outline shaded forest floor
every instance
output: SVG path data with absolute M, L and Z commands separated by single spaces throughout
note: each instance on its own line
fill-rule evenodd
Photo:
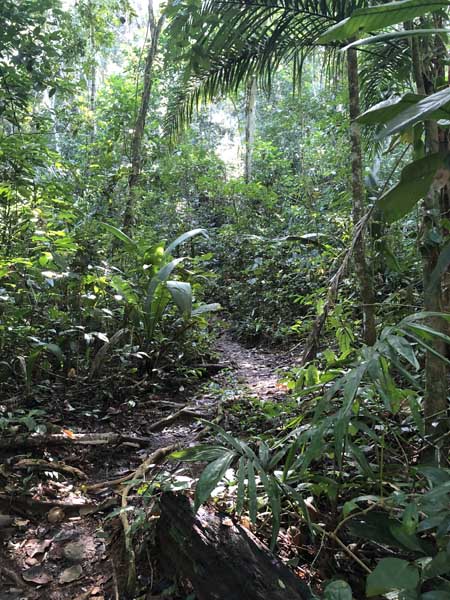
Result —
M 46 409 L 48 424 L 47 439 L 29 434 L 18 438 L 0 450 L 0 599 L 45 598 L 55 600 L 88 598 L 94 600 L 121 598 L 121 578 L 123 574 L 123 530 L 118 514 L 124 483 L 117 480 L 129 480 L 145 459 L 157 449 L 173 445 L 188 446 L 204 428 L 198 417 L 212 421 L 219 413 L 222 424 L 238 434 L 240 429 L 239 409 L 233 410 L 244 396 L 262 404 L 275 404 L 286 397 L 286 391 L 278 384 L 276 370 L 280 365 L 281 355 L 245 348 L 225 335 L 216 343 L 220 362 L 215 372 L 203 383 L 190 388 L 180 384 L 175 389 L 155 394 L 130 382 L 129 397 L 110 402 L 96 401 L 102 386 L 83 388 L 73 384 L 60 398 L 57 390 L 38 406 Z M 171 583 L 158 574 L 157 561 L 147 543 L 143 543 L 137 553 L 139 598 L 170 598 Z M 129 492 L 127 500 L 130 522 L 153 522 L 157 517 L 143 485 Z M 167 462 L 156 471 L 167 480 L 177 467 L 177 482 L 190 482 L 198 472 L 198 468 Z M 270 427 L 271 419 L 268 415 L 266 426 Z

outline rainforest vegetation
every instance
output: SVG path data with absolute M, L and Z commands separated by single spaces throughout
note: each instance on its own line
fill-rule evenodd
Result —
M 1 0 L 0 17 L 0 599 L 15 599 L 346 600 L 356 599 L 450 600 L 450 417 L 449 413 L 450 315 L 450 69 L 447 0 Z

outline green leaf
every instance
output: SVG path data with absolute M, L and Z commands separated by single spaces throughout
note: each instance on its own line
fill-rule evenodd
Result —
M 421 594 L 420 599 L 421 600 L 448 600 L 449 598 L 449 592 L 447 591 L 443 591 L 435 590 L 437 591 L 432 591 Z
M 190 317 L 192 310 L 192 289 L 190 283 L 186 282 L 174 281 L 167 281 L 166 285 L 171 295 L 173 300 L 184 317 Z
M 436 265 L 431 274 L 428 284 L 429 288 L 431 289 L 435 287 L 440 283 L 442 275 L 447 271 L 450 264 L 450 241 L 448 241 L 443 247 L 441 251 L 437 260 Z
M 114 226 L 107 223 L 100 223 L 102 227 L 112 234 L 118 239 L 123 242 L 127 245 L 137 249 L 137 245 L 129 236 L 119 229 Z
M 177 238 L 169 245 L 165 251 L 166 254 L 172 254 L 173 250 L 186 241 L 198 235 L 201 235 L 207 239 L 209 239 L 206 229 L 199 228 L 188 231 Z
M 386 337 L 386 341 L 391 348 L 399 355 L 403 358 L 417 370 L 421 367 L 420 366 L 414 351 L 414 349 L 410 343 L 402 337 L 390 334 Z
M 258 471 L 260 475 L 262 483 L 266 492 L 272 513 L 272 519 L 273 519 L 271 540 L 270 544 L 270 548 L 272 551 L 275 547 L 280 527 L 281 500 L 280 493 L 280 489 L 276 480 L 272 477 L 266 474 L 263 468 L 257 465 Z
M 222 456 L 211 463 L 205 468 L 200 477 L 197 484 L 195 494 L 195 511 L 209 498 L 211 493 L 223 477 L 236 455 L 234 452 L 227 451 Z
M 417 123 L 429 119 L 443 118 L 450 119 L 450 110 L 448 106 L 450 99 L 450 88 L 447 87 L 422 99 L 415 104 L 405 109 L 386 123 L 386 127 L 376 136 L 380 139 L 410 128 Z
M 52 354 L 61 362 L 63 362 L 64 358 L 64 356 L 62 350 L 59 345 L 58 345 L 54 343 L 48 343 L 42 348 L 46 351 Z
M 416 104 L 426 96 L 410 93 L 408 93 L 400 97 L 398 96 L 393 96 L 373 106 L 360 115 L 357 119 L 358 122 L 364 125 L 374 125 L 385 124 L 409 107 Z
M 195 462 L 199 461 L 211 462 L 219 458 L 230 451 L 228 448 L 221 446 L 212 446 L 206 444 L 202 445 L 199 445 L 176 451 L 169 455 L 169 459 L 186 462 Z
M 199 306 L 192 310 L 191 314 L 192 316 L 196 316 L 210 312 L 214 312 L 222 310 L 222 306 L 218 303 L 212 303 L 208 304 L 203 304 Z
M 351 588 L 348 583 L 342 580 L 337 580 L 328 584 L 325 589 L 324 592 L 323 600 L 352 600 L 352 592 Z
M 238 485 L 237 486 L 236 511 L 237 514 L 240 515 L 243 509 L 245 494 L 245 483 L 246 463 L 246 459 L 243 455 L 239 460 L 238 466 L 237 481 Z
M 410 212 L 417 202 L 427 194 L 435 177 L 437 171 L 443 164 L 443 154 L 437 153 L 420 159 L 409 164 L 402 170 L 400 182 L 380 197 L 377 203 L 385 219 L 389 223 L 393 223 Z
M 441 33 L 445 34 L 450 33 L 450 30 L 439 28 L 429 28 L 425 29 L 416 29 L 400 31 L 395 31 L 372 36 L 353 42 L 342 48 L 342 51 L 346 51 L 350 48 L 363 46 L 375 43 L 386 42 L 392 40 L 417 36 L 421 36 L 432 35 Z
M 248 485 L 249 507 L 249 513 L 250 519 L 252 523 L 256 523 L 257 513 L 257 492 L 256 481 L 255 476 L 254 465 L 252 461 L 248 461 L 247 470 Z
M 419 573 L 418 569 L 404 560 L 396 558 L 383 558 L 377 565 L 373 572 L 367 577 L 366 584 L 366 595 L 370 597 L 384 594 L 391 591 L 408 590 L 415 589 L 419 582 Z
M 367 33 L 385 28 L 386 27 L 414 19 L 416 17 L 439 10 L 448 6 L 448 1 L 430 0 L 403 0 L 399 1 L 355 10 L 350 17 L 336 24 L 319 37 L 318 44 L 327 44 L 333 41 L 343 41 L 362 33 Z
M 183 257 L 174 259 L 162 267 L 154 277 L 150 281 L 148 286 L 146 299 L 145 304 L 145 309 L 148 313 L 156 290 L 160 284 L 166 282 L 174 269 L 179 264 L 185 259 Z
M 441 551 L 428 563 L 423 570 L 423 579 L 429 579 L 440 576 L 446 574 L 450 572 L 450 558 L 449 554 L 445 551 Z

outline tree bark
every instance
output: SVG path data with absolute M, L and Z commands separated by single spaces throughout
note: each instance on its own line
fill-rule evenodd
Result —
M 139 181 L 142 164 L 142 146 L 145 126 L 149 105 L 153 81 L 153 68 L 158 49 L 159 39 L 164 22 L 164 14 L 156 19 L 153 0 L 149 0 L 148 11 L 149 11 L 148 22 L 148 28 L 150 39 L 148 46 L 145 63 L 142 94 L 140 104 L 131 142 L 131 171 L 128 180 L 128 188 L 127 199 L 123 219 L 123 231 L 129 233 L 134 223 L 135 195 L 135 189 Z
M 352 192 L 352 215 L 354 228 L 364 215 L 364 199 L 365 193 L 363 181 L 363 171 L 361 137 L 359 124 L 354 120 L 360 115 L 359 96 L 359 83 L 357 54 L 355 48 L 350 48 L 347 52 L 347 66 L 349 97 L 350 132 L 351 152 Z M 365 235 L 362 234 L 355 245 L 354 254 L 355 271 L 359 284 L 363 316 L 363 339 L 366 344 L 373 345 L 376 340 L 375 305 L 375 298 L 372 279 L 368 268 L 365 243 Z
M 256 115 L 256 106 L 257 84 L 256 79 L 254 76 L 248 84 L 246 92 L 246 107 L 245 112 L 246 116 L 245 137 L 245 179 L 246 183 L 250 182 L 252 178 L 253 162 L 253 154 L 255 133 Z
M 447 193 L 434 183 L 423 201 L 420 247 L 422 258 L 423 286 L 423 302 L 425 311 L 438 312 L 443 311 L 443 302 L 442 281 L 431 288 L 430 284 L 430 277 L 437 263 L 441 248 L 434 234 L 441 231 L 441 201 L 446 199 Z M 431 351 L 427 351 L 425 361 L 425 382 L 424 409 L 425 427 L 427 434 L 436 439 L 442 436 L 448 428 L 446 421 L 448 411 L 447 388 L 448 369 L 444 361 Z M 417 93 L 425 95 L 427 91 L 425 83 L 425 76 L 419 40 L 413 36 L 410 41 L 413 71 Z M 438 125 L 435 121 L 427 121 L 425 125 L 426 148 L 428 153 L 434 153 L 447 148 L 441 147 Z M 428 325 L 438 332 L 448 334 L 446 321 L 438 317 L 429 317 Z M 445 356 L 446 352 L 446 343 L 442 340 L 436 337 L 430 344 L 434 351 Z M 405 23 L 405 29 L 409 30 L 413 28 L 412 23 Z M 436 447 L 438 463 L 442 453 Z
M 186 496 L 164 493 L 161 499 L 161 515 L 157 532 L 163 564 L 171 574 L 174 568 L 191 582 L 198 600 L 309 600 L 312 596 L 308 587 L 289 569 L 268 550 L 259 540 L 243 527 L 225 523 L 221 517 L 203 508 L 195 516 L 190 501 Z

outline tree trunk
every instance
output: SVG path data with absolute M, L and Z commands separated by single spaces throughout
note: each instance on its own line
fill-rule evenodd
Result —
M 447 200 L 447 191 L 442 191 L 433 184 L 423 203 L 420 247 L 422 256 L 423 282 L 423 295 L 424 311 L 441 312 L 443 308 L 442 280 L 437 285 L 430 287 L 430 276 L 436 265 L 441 248 L 434 234 L 441 230 L 441 218 L 442 210 L 441 201 Z M 426 351 L 425 376 L 424 414 L 426 433 L 435 439 L 441 437 L 448 428 L 446 421 L 448 409 L 447 391 L 448 385 L 447 379 L 448 371 L 446 364 L 434 352 Z M 425 76 L 419 41 L 417 37 L 412 37 L 410 41 L 414 77 L 418 94 L 427 94 L 425 83 Z M 434 153 L 447 148 L 441 147 L 438 125 L 435 121 L 428 121 L 425 125 L 427 153 Z M 438 317 L 430 317 L 428 325 L 439 332 L 448 334 L 446 322 Z M 446 343 L 442 340 L 436 337 L 430 344 L 435 352 L 446 355 Z M 437 447 L 435 457 L 439 463 L 443 452 Z M 409 30 L 413 28 L 413 24 L 409 22 L 405 24 L 405 29 Z
M 363 171 L 360 126 L 355 120 L 359 115 L 360 111 L 359 102 L 359 84 L 357 54 L 355 48 L 347 50 L 347 63 L 349 99 L 351 157 L 352 183 L 352 215 L 354 228 L 364 215 L 364 197 L 365 193 L 363 181 Z M 366 258 L 365 235 L 360 235 L 354 249 L 354 260 L 356 274 L 359 284 L 363 316 L 363 339 L 366 344 L 373 345 L 376 340 L 375 307 L 375 299 L 373 285 Z
M 203 508 L 195 516 L 190 501 L 186 496 L 164 493 L 161 499 L 161 515 L 157 532 L 163 565 L 172 576 L 174 568 L 192 584 L 197 600 L 309 600 L 312 596 L 308 587 L 254 536 L 242 526 L 232 524 L 228 518 L 226 522 L 220 516 Z
M 256 117 L 256 102 L 257 86 L 256 79 L 254 76 L 248 84 L 246 92 L 246 104 L 245 113 L 246 117 L 245 136 L 245 180 L 247 184 L 252 180 L 253 155 Z
M 163 14 L 157 21 L 154 10 L 153 0 L 149 0 L 148 11 L 149 11 L 148 22 L 148 27 L 150 38 L 145 63 L 143 83 L 143 87 L 138 114 L 133 133 L 131 144 L 131 171 L 128 180 L 128 191 L 126 204 L 123 219 L 123 230 L 128 234 L 133 226 L 134 219 L 135 199 L 135 189 L 139 181 L 142 163 L 142 145 L 153 80 L 153 67 L 158 48 L 159 39 L 164 21 Z

